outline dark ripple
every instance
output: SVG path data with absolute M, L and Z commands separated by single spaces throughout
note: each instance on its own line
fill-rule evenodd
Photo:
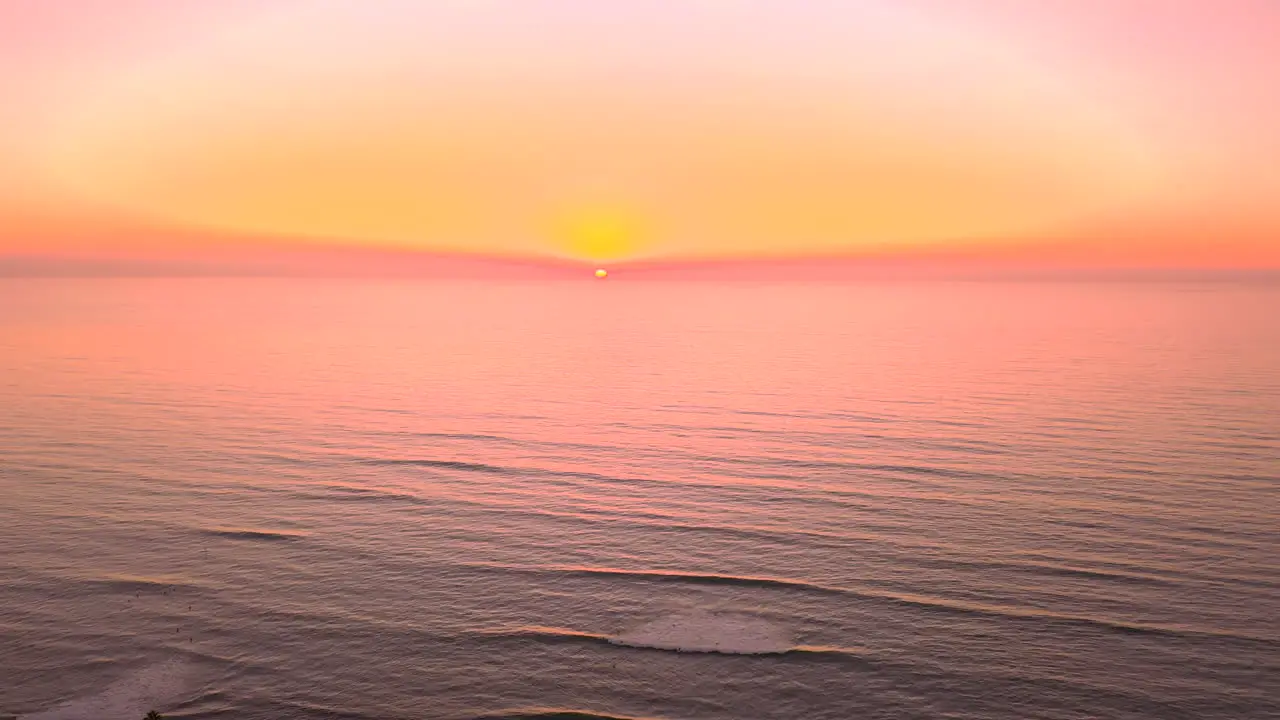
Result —
M 705 533 L 791 545 L 802 539 L 806 545 L 846 549 L 856 545 L 864 546 L 862 551 L 882 555 L 876 551 L 885 539 L 866 535 L 849 535 L 808 530 L 686 522 L 672 516 L 649 513 L 615 513 L 601 510 L 581 509 L 569 513 L 515 506 L 497 506 L 488 502 L 455 498 L 426 500 L 411 495 L 370 488 L 326 486 L 337 494 L 336 499 L 365 499 L 377 502 L 403 502 L 415 505 L 442 504 L 467 507 L 481 512 L 570 521 L 576 523 L 642 528 L 649 531 L 677 534 L 688 532 Z M 1171 577 L 1129 567 L 1117 566 L 1113 569 L 1077 567 L 1063 564 L 1055 558 L 1046 557 L 1028 561 L 1002 560 L 963 560 L 919 554 L 911 561 L 916 565 L 929 568 L 982 571 L 1003 569 L 1035 575 L 1076 578 L 1137 585 L 1177 587 L 1187 580 L 1235 583 L 1272 589 L 1275 584 L 1235 576 L 1198 574 L 1178 571 Z M 1097 528 L 1111 527 L 1102 524 L 1060 521 L 1065 524 Z M 300 498 L 332 499 L 327 495 L 299 493 Z M 864 524 L 861 528 L 883 530 L 886 526 Z
M 863 471 L 891 473 L 897 475 L 912 475 L 953 479 L 979 479 L 990 480 L 993 476 L 988 473 L 977 472 L 939 466 L 867 463 L 850 461 L 837 461 L 803 460 L 785 457 L 766 457 L 752 456 L 730 457 L 703 457 L 698 459 L 709 462 L 744 465 L 753 467 L 764 466 L 782 467 L 808 470 Z
M 656 570 L 630 570 L 614 568 L 567 567 L 533 568 L 480 564 L 467 564 L 463 567 L 504 572 L 541 575 L 553 574 L 564 577 L 636 579 L 649 581 L 715 585 L 723 585 L 798 590 L 830 594 L 843 594 L 848 591 L 803 581 L 787 579 Z
M 370 503 L 404 504 L 418 506 L 434 504 L 413 494 L 385 489 L 360 487 L 329 485 L 319 486 L 319 492 L 303 490 L 290 493 L 297 498 L 307 500 Z
M 847 664 L 864 666 L 872 662 L 861 650 L 843 647 L 798 645 L 781 651 L 740 652 L 704 650 L 688 651 L 650 645 L 622 642 L 610 635 L 580 631 L 564 628 L 536 626 L 476 631 L 475 635 L 488 638 L 526 640 L 551 644 L 574 644 L 581 643 L 618 649 L 629 652 L 652 652 L 667 653 L 696 652 L 702 654 L 725 654 L 737 657 L 760 659 L 790 659 L 799 661 Z
M 373 458 L 358 458 L 354 461 L 363 464 L 378 466 L 413 466 L 502 475 L 518 474 L 522 471 L 517 468 L 459 461 L 424 459 L 395 459 Z
M 93 587 L 109 591 L 129 592 L 148 591 L 158 591 L 165 592 L 178 589 L 192 590 L 202 588 L 200 584 L 188 581 L 177 581 L 168 579 L 139 576 L 107 576 L 103 577 L 80 578 L 71 581 L 79 585 Z
M 809 545 L 845 549 L 857 544 L 867 544 L 873 538 L 868 535 L 848 535 L 810 530 L 702 523 L 684 520 L 676 516 L 653 513 L 621 512 L 581 508 L 564 512 L 533 508 L 526 505 L 500 505 L 493 502 L 452 497 L 426 499 L 410 494 L 372 488 L 358 488 L 342 486 L 322 486 L 334 494 L 300 491 L 289 493 L 294 497 L 307 500 L 330 501 L 328 500 L 395 504 L 399 503 L 409 506 L 429 506 L 444 505 L 469 509 L 480 513 L 563 521 L 586 525 L 634 528 L 669 534 L 704 533 L 749 540 L 761 540 L 793 546 L 801 539 Z M 865 522 L 858 526 L 864 530 L 893 530 L 896 526 Z M 877 509 L 879 514 L 896 515 L 893 511 Z M 866 549 L 874 552 L 876 544 L 869 544 Z
M 226 529 L 212 528 L 199 531 L 206 535 L 236 540 L 262 541 L 269 542 L 287 542 L 299 540 L 306 537 L 305 533 L 291 531 L 246 529 Z
M 650 483 L 666 481 L 626 478 L 581 471 L 563 470 L 550 470 L 543 468 L 499 465 L 451 460 L 423 459 L 394 459 L 367 457 L 357 457 L 350 460 L 360 464 L 376 466 L 396 466 L 419 467 L 495 475 L 552 478 L 572 478 L 611 483 Z
M 788 502 L 821 502 L 846 507 L 850 506 L 849 500 L 871 500 L 882 504 L 886 500 L 903 500 L 903 496 L 870 492 L 791 484 L 756 485 L 748 488 L 729 482 L 703 482 L 691 483 L 655 478 L 622 477 L 582 471 L 506 466 L 451 460 L 421 459 L 390 459 L 367 457 L 353 457 L 350 461 L 365 465 L 421 467 L 502 476 L 584 480 L 603 483 L 641 487 L 654 485 L 707 488 L 758 498 L 769 491 L 786 491 Z M 962 472 L 914 466 L 876 465 L 853 463 L 808 463 L 814 467 L 836 467 L 895 472 L 908 467 L 921 474 L 947 475 Z M 961 505 L 976 507 L 982 503 L 957 497 L 929 497 L 914 495 L 909 497 L 910 502 Z M 794 476 L 741 472 L 736 476 L 778 480 L 795 480 Z M 703 458 L 708 461 L 738 463 L 737 458 Z M 932 484 L 901 477 L 903 481 L 937 487 Z M 875 509 L 879 512 L 894 512 L 880 504 Z M 806 461 L 787 461 L 798 463 L 801 468 Z M 861 504 L 860 508 L 871 509 L 869 505 Z
M 523 708 L 519 709 L 503 710 L 468 717 L 468 720 L 659 720 L 656 718 L 625 715 L 608 714 L 591 711 L 544 708 Z
M 918 558 L 917 563 L 932 567 L 984 571 L 996 569 L 1007 569 L 1032 574 L 1056 577 L 1071 577 L 1129 584 L 1177 587 L 1183 585 L 1179 580 L 1148 574 L 1080 568 L 1056 564 L 991 560 L 970 560 L 966 561 L 940 558 Z
M 1070 615 L 1032 607 L 999 606 L 917 594 L 867 588 L 846 588 L 790 579 L 659 570 L 630 570 L 615 568 L 564 567 L 522 567 L 464 563 L 463 567 L 486 571 L 561 577 L 603 578 L 786 590 L 880 602 L 950 614 L 987 617 L 1000 620 L 1087 628 L 1125 634 L 1164 636 L 1179 638 L 1208 638 L 1237 641 L 1270 647 L 1280 645 L 1280 639 L 1207 628 L 1175 627 L 1080 615 Z

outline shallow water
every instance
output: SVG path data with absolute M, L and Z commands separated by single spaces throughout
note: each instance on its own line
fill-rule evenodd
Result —
M 135 720 L 151 708 L 188 718 L 842 718 L 1259 718 L 1280 715 L 1280 335 L 1280 288 L 1262 283 L 1014 283 L 746 284 L 615 282 L 387 283 L 262 280 L 4 280 L 0 294 L 0 711 L 43 720 Z

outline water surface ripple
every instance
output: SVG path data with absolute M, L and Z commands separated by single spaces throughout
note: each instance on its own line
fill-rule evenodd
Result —
M 362 283 L 343 280 L 0 280 L 0 712 L 38 720 L 138 720 L 152 706 L 180 718 L 446 720 L 691 720 L 853 718 L 1244 720 L 1280 716 L 1280 329 L 1280 288 L 1258 283 L 876 283 L 856 285 L 644 283 Z

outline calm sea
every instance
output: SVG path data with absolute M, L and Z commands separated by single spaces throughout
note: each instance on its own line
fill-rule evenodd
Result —
M 1243 719 L 1280 717 L 1280 285 L 1217 282 L 741 284 L 617 280 L 531 283 L 236 280 L 9 280 L 0 282 L 0 711 L 35 720 L 139 720 L 151 707 L 177 718 L 418 720 L 490 718 L 801 719 Z

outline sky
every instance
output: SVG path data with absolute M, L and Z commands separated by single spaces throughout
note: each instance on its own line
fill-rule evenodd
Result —
M 749 264 L 796 268 L 885 267 L 1280 269 L 1280 2 L 1267 0 L 468 0 L 0 0 L 0 273 L 83 272 L 474 272 L 577 271 L 580 266 L 642 269 Z

